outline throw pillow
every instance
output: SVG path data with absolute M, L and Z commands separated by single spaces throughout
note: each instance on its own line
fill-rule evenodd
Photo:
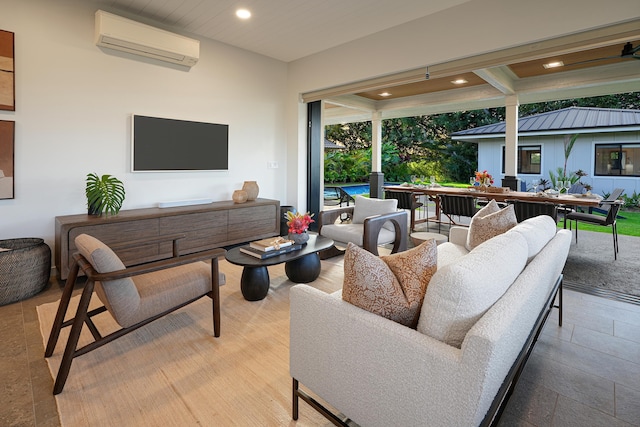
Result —
M 367 217 L 382 214 L 397 212 L 397 199 L 383 199 L 369 198 L 362 196 L 356 196 L 353 216 L 352 221 L 353 224 L 362 224 Z M 393 225 L 390 223 L 385 223 L 384 228 L 394 231 Z
M 436 269 L 437 261 L 437 252 L 435 240 L 428 240 L 417 247 L 407 251 L 387 256 L 379 257 L 351 243 L 348 244 L 344 259 L 344 280 L 342 294 L 343 300 L 371 312 L 415 329 L 417 323 L 427 286 Z
M 513 205 L 509 205 L 502 209 L 497 205 L 496 201 L 492 199 L 489 203 L 475 214 L 470 224 L 465 247 L 470 251 L 482 243 L 500 234 L 504 233 L 518 224 Z

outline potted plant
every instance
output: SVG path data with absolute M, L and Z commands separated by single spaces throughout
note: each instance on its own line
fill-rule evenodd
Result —
M 124 185 L 120 180 L 113 176 L 106 174 L 100 177 L 94 173 L 88 173 L 86 180 L 86 192 L 88 211 L 89 215 L 100 215 L 103 213 L 116 215 L 121 208 L 125 197 Z

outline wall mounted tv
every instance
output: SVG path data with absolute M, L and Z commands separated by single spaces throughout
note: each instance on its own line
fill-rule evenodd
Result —
M 132 122 L 132 172 L 205 171 L 213 171 L 228 170 L 228 125 L 202 122 L 189 121 L 133 115 Z

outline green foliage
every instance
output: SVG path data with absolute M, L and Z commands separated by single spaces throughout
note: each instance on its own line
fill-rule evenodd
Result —
M 505 120 L 505 107 L 463 111 L 426 116 L 388 119 L 382 121 L 382 171 L 388 181 L 409 181 L 411 175 L 424 176 L 436 176 L 439 182 L 450 181 L 466 182 L 477 168 L 477 144 L 453 140 L 448 136 L 454 132 L 500 122 Z M 339 125 L 330 125 L 325 128 L 325 136 L 328 140 L 342 143 L 346 148 L 338 152 L 329 152 L 325 154 L 325 182 L 366 182 L 370 173 L 371 121 Z M 640 92 L 521 105 L 519 111 L 521 117 L 552 111 L 572 106 L 632 109 L 640 109 Z M 566 162 L 577 138 L 577 134 L 567 138 L 565 146 L 565 166 L 558 174 L 550 172 L 551 183 L 545 181 L 545 186 L 555 185 L 558 176 L 566 177 L 574 183 L 581 178 L 577 172 L 570 173 L 566 172 Z M 350 166 L 348 157 L 356 156 L 353 162 L 354 171 L 349 171 Z M 366 166 L 361 163 L 366 157 L 370 163 Z M 395 147 L 390 149 L 388 145 Z
M 101 215 L 103 213 L 115 215 L 119 212 L 125 197 L 125 192 L 123 183 L 113 176 L 106 174 L 100 177 L 94 173 L 88 173 L 86 180 L 86 187 L 85 192 L 88 206 L 89 214 Z
M 338 182 L 342 183 L 351 182 L 362 182 L 367 181 L 371 170 L 371 163 L 370 150 L 359 149 L 351 151 L 331 150 L 325 152 L 325 182 L 334 183 Z
M 640 208 L 640 194 L 638 194 L 635 190 L 631 196 L 627 196 L 625 192 L 621 197 L 624 202 L 624 207 L 627 208 Z
M 424 177 L 428 182 L 429 176 L 435 176 L 437 181 L 442 181 L 443 177 L 441 175 L 441 166 L 440 162 L 436 161 L 429 162 L 425 160 L 420 160 L 422 161 L 408 162 L 409 176 Z

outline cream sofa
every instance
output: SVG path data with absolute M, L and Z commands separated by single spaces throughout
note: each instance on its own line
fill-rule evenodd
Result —
M 330 295 L 307 285 L 296 285 L 291 289 L 290 370 L 294 387 L 293 417 L 297 420 L 298 396 L 323 412 L 327 405 L 362 426 L 471 426 L 490 423 L 513 385 L 519 366 L 523 365 L 561 287 L 562 270 L 568 254 L 571 236 L 568 230 L 557 230 L 552 218 L 541 216 L 524 221 L 507 232 L 482 243 L 469 252 L 466 247 L 468 228 L 452 227 L 449 242 L 438 246 L 438 270 L 430 280 L 424 300 L 417 331 L 349 304 L 341 299 L 341 290 Z M 494 292 L 505 279 L 510 282 L 488 309 L 475 313 L 473 304 Z M 457 313 L 456 305 L 470 305 L 466 313 Z M 456 333 L 461 340 L 460 345 L 455 344 Z M 312 410 L 306 405 L 299 410 Z

